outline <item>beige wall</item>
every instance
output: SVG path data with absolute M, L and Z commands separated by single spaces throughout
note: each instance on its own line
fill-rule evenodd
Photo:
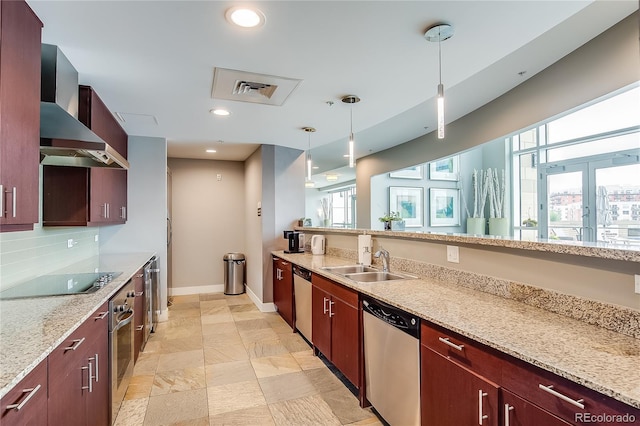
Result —
M 474 273 L 505 279 L 588 299 L 628 307 L 640 311 L 640 295 L 634 293 L 634 274 L 640 274 L 640 263 L 617 261 L 589 257 L 555 254 L 522 250 L 472 245 L 459 245 L 460 264 L 446 262 L 446 243 L 432 242 L 374 236 L 374 251 L 378 250 L 381 245 L 390 252 L 391 257 L 410 259 Z M 357 237 L 352 235 L 340 235 L 327 233 L 327 247 L 345 249 L 357 251 Z
M 197 287 L 220 285 L 224 283 L 223 255 L 228 252 L 245 252 L 245 189 L 244 162 L 197 160 L 169 158 L 168 165 L 172 171 L 173 256 L 172 281 L 171 294 L 197 293 Z M 222 179 L 217 179 L 218 173 Z
M 636 12 L 602 34 L 502 96 L 467 115 L 447 125 L 447 135 L 444 143 L 431 133 L 398 146 L 358 160 L 356 174 L 357 198 L 357 228 L 370 228 L 371 191 L 370 178 L 375 175 L 430 161 L 463 151 L 486 142 L 494 140 L 559 114 L 640 80 L 639 29 L 638 20 L 640 15 Z

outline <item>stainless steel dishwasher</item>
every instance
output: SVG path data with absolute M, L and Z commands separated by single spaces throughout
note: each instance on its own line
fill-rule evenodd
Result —
M 394 307 L 371 298 L 365 297 L 363 303 L 364 360 L 365 368 L 366 397 L 378 413 L 391 425 L 420 425 L 420 375 L 419 318 Z
M 312 290 L 311 277 L 311 272 L 296 265 L 293 265 L 294 281 L 295 320 L 295 328 L 310 342 L 312 342 L 312 322 L 311 299 Z

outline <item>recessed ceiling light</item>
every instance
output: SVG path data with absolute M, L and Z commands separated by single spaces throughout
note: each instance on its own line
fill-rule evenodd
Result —
M 206 152 L 209 153 L 215 153 L 218 152 L 214 149 L 207 149 Z
M 231 7 L 225 14 L 226 19 L 231 23 L 244 28 L 255 28 L 264 25 L 265 21 L 265 16 L 260 10 L 246 7 Z
M 226 116 L 230 115 L 230 112 L 228 110 L 217 108 L 213 109 L 211 109 L 210 112 L 211 113 L 215 115 L 222 116 Z

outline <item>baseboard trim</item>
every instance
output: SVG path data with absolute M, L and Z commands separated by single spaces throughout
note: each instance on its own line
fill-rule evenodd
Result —
M 217 284 L 215 285 L 196 286 L 186 287 L 173 287 L 168 289 L 169 296 L 178 296 L 199 294 L 214 293 L 222 293 L 224 290 L 224 284 Z
M 246 292 L 249 297 L 258 308 L 262 312 L 276 312 L 276 308 L 274 303 L 268 302 L 270 303 L 263 303 L 257 295 L 246 285 Z

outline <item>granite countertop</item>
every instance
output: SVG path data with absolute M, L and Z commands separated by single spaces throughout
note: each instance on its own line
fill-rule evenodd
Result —
M 114 294 L 152 257 L 155 253 L 129 253 L 121 255 L 112 254 L 99 256 L 96 262 L 102 271 L 123 271 L 112 282 L 94 293 L 87 294 L 4 300 L 0 301 L 0 399 L 54 350 L 61 343 Z
M 640 340 L 515 301 L 459 286 L 454 283 L 427 279 L 415 279 L 391 282 L 358 283 L 321 269 L 326 266 L 339 266 L 356 263 L 352 260 L 328 256 L 305 254 L 288 254 L 277 250 L 274 255 L 338 282 L 361 293 L 371 296 L 500 351 L 549 371 L 634 407 L 640 408 Z

